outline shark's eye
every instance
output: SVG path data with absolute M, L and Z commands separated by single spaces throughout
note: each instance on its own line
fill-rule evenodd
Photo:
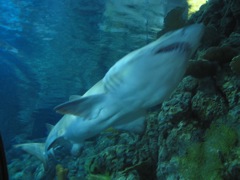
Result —
M 190 50 L 190 48 L 188 44 L 186 43 L 176 43 L 169 45 L 161 48 L 156 51 L 155 54 L 163 53 L 168 52 L 174 51 L 175 50 L 186 51 Z

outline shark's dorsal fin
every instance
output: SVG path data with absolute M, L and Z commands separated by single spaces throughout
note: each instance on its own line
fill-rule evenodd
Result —
M 101 80 L 99 81 L 94 85 L 83 95 L 84 97 L 92 95 L 100 94 L 105 93 L 105 89 L 103 83 L 103 81 Z
M 60 113 L 61 114 L 71 114 L 73 115 L 82 117 L 87 120 L 95 119 L 99 114 L 102 108 L 102 102 L 104 101 L 105 95 L 103 94 L 98 94 L 100 95 L 95 95 L 84 97 L 81 98 L 76 100 L 67 102 L 59 105 L 54 108 L 56 112 Z
M 69 97 L 69 101 L 71 101 L 76 100 L 81 98 L 83 96 L 77 95 L 72 95 Z
M 49 134 L 54 127 L 54 125 L 47 123 L 46 122 L 46 126 L 48 133 Z

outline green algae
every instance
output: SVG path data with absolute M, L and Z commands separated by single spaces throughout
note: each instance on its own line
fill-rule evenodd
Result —
M 209 151 L 216 152 L 214 153 L 220 152 L 224 155 L 226 155 L 234 146 L 238 138 L 237 132 L 232 128 L 228 126 L 224 125 L 212 125 L 209 130 L 205 133 L 205 138 L 204 136 L 205 142 L 205 143 L 207 146 Z
M 88 180 L 111 180 L 111 175 L 108 173 L 104 173 L 106 174 L 88 174 L 86 178 Z
M 231 152 L 232 148 L 234 148 L 238 138 L 238 136 L 235 130 L 229 126 L 213 124 L 206 132 L 204 138 L 204 142 L 196 143 L 191 145 L 187 150 L 187 154 L 184 156 L 179 158 L 179 166 L 181 175 L 186 179 L 192 180 L 194 179 L 215 180 L 219 180 L 223 179 L 222 176 L 224 169 L 224 158 Z

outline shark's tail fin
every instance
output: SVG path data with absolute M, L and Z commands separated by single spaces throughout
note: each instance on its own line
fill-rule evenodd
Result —
M 47 156 L 45 152 L 45 143 L 26 143 L 22 144 L 19 144 L 14 146 L 15 148 L 19 148 L 36 157 L 37 158 L 43 163 L 44 167 L 46 167 L 47 160 Z

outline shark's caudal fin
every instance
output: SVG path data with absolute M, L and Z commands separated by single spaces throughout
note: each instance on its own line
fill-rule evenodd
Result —
M 82 117 L 86 119 L 86 120 L 95 119 L 99 114 L 103 106 L 102 106 L 105 98 L 105 94 L 100 94 L 98 95 L 93 95 L 85 97 L 80 98 L 75 100 L 64 103 L 59 105 L 54 108 L 56 112 L 60 113 L 61 114 L 70 114 Z
M 25 144 L 20 144 L 13 146 L 16 148 L 20 148 L 30 154 L 38 158 L 44 165 L 45 168 L 47 161 L 47 157 L 45 153 L 45 143 L 23 143 Z

